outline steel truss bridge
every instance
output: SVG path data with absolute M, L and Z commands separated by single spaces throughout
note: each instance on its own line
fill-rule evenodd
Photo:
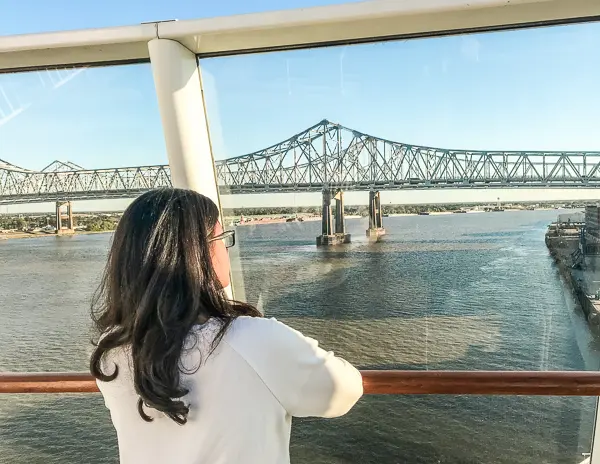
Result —
M 419 146 L 382 139 L 325 120 L 283 141 L 260 151 L 215 162 L 220 193 L 227 194 L 320 191 L 327 189 L 358 190 L 374 190 L 455 188 L 600 188 L 600 152 L 539 152 L 454 150 Z M 72 163 L 56 161 L 41 171 L 28 170 L 0 160 L 0 204 L 7 204 L 134 197 L 152 188 L 171 186 L 169 165 L 145 166 L 88 170 Z

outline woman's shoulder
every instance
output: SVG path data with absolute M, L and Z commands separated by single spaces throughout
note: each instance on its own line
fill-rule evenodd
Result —
M 274 318 L 267 318 L 247 316 L 237 316 L 230 324 L 225 333 L 224 339 L 230 341 L 236 339 L 258 339 L 275 336 L 295 331 L 286 325 L 278 321 Z M 188 343 L 197 344 L 199 339 L 205 343 L 211 343 L 213 338 L 220 332 L 223 327 L 224 321 L 217 318 L 211 318 L 205 323 L 194 326 L 190 333 L 190 339 Z
M 255 337 L 289 337 L 302 336 L 302 334 L 284 323 L 279 321 L 275 318 L 243 316 L 239 316 L 233 321 L 230 331 L 232 336 Z
M 284 355 L 286 351 L 295 352 L 304 348 L 308 348 L 312 349 L 317 343 L 316 341 L 303 335 L 302 333 L 281 322 L 274 318 L 263 318 L 242 316 L 235 319 L 227 333 L 225 340 L 236 348 L 245 351 L 249 349 L 255 352 L 277 349 Z

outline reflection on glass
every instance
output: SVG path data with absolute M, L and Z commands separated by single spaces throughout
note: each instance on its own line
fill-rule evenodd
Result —
M 91 296 L 105 261 L 112 230 L 127 203 L 148 180 L 169 183 L 168 169 L 126 169 L 130 167 L 164 165 L 167 161 L 151 72 L 149 65 L 86 69 L 63 69 L 0 75 L 0 371 L 86 371 L 91 349 L 89 307 Z M 108 414 L 99 397 L 0 395 L 0 462 L 20 463 L 117 462 L 116 438 Z M 61 235 L 56 235 L 57 203 L 61 204 Z
M 305 332 L 361 367 L 381 369 L 440 369 L 597 370 L 600 362 L 599 342 L 557 270 L 544 241 L 547 225 L 557 220 L 557 207 L 579 206 L 598 197 L 597 190 L 581 188 L 600 180 L 594 168 L 600 161 L 600 138 L 593 122 L 600 95 L 595 84 L 600 62 L 595 52 L 600 44 L 600 24 L 585 25 L 261 54 L 200 60 L 215 158 L 227 223 L 236 226 L 239 245 L 232 249 L 235 296 L 249 300 L 267 313 Z M 524 463 L 551 462 L 580 463 L 590 448 L 594 410 L 594 399 L 530 398 L 381 397 L 365 399 L 351 415 L 333 422 L 303 420 L 293 433 L 293 455 L 299 462 Z M 343 234 L 351 234 L 351 244 L 316 247 L 315 238 Z

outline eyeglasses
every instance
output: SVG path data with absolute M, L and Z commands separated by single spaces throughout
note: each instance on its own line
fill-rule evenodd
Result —
M 209 239 L 208 242 L 213 242 L 219 240 L 223 240 L 224 244 L 225 244 L 226 248 L 230 248 L 234 246 L 235 244 L 235 230 L 228 230 L 216 236 Z

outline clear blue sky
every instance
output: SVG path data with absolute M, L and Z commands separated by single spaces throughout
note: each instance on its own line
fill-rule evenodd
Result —
M 543 29 L 428 39 L 212 59 L 202 61 L 215 154 L 217 158 L 240 155 L 280 141 L 325 118 L 365 132 L 401 142 L 451 148 L 523 150 L 600 150 L 599 110 L 600 106 L 600 23 Z M 149 64 L 85 70 L 55 89 L 59 76 L 42 73 L 0 75 L 0 158 L 27 168 L 42 168 L 55 159 L 69 160 L 88 168 L 163 163 L 167 162 Z M 88 2 L 78 0 L 26 1 L 0 0 L 0 35 L 140 23 L 144 21 L 174 18 L 183 19 L 280 9 L 282 3 L 274 0 L 169 1 L 111 0 Z M 330 0 L 285 0 L 285 8 L 341 3 Z

